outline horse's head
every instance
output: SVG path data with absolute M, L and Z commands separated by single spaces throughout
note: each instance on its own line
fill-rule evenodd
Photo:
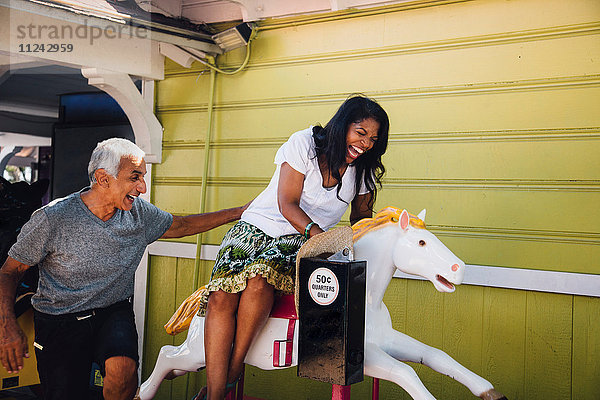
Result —
M 464 262 L 457 257 L 434 235 L 424 227 L 425 209 L 421 212 L 417 218 L 411 217 L 407 211 L 403 209 L 398 219 L 398 238 L 393 250 L 393 261 L 397 269 L 406 273 L 420 276 L 432 282 L 436 289 L 441 292 L 453 292 L 456 284 L 461 284 L 464 276 L 465 266 Z

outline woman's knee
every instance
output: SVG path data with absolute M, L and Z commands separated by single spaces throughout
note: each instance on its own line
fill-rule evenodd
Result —
M 255 292 L 261 295 L 274 292 L 274 287 L 268 283 L 267 279 L 260 275 L 247 279 L 247 285 L 245 290 L 248 290 L 252 292 Z
M 230 293 L 220 290 L 211 293 L 208 298 L 207 311 L 212 310 L 218 310 L 222 312 L 227 312 L 236 313 L 239 301 L 239 293 Z

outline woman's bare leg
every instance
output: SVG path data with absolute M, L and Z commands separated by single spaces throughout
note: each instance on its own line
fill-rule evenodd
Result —
M 208 395 L 208 399 L 216 399 L 220 400 L 224 398 L 232 347 L 236 326 L 236 315 L 238 308 L 241 293 L 229 293 L 219 290 L 210 294 L 206 311 L 204 338 L 205 344 L 206 368 Z
M 238 378 L 243 369 L 243 364 L 249 348 L 255 337 L 265 325 L 267 321 L 273 305 L 274 297 L 274 287 L 267 282 L 262 276 L 257 276 L 248 280 L 246 289 L 242 292 L 239 302 L 237 314 L 237 325 L 232 354 L 230 359 L 228 381 L 231 382 Z

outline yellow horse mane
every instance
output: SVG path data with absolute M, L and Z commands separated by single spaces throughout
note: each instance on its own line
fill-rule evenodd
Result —
M 361 220 L 352 226 L 353 234 L 353 242 L 364 236 L 368 232 L 378 229 L 389 223 L 397 223 L 403 210 L 393 207 L 386 207 L 380 211 L 372 218 L 366 218 Z M 419 218 L 409 213 L 410 220 L 410 225 L 418 229 L 425 229 L 425 223 Z

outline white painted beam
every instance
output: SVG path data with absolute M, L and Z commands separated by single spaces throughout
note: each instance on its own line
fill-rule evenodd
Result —
M 105 70 L 97 68 L 82 68 L 82 75 L 88 79 L 89 84 L 103 90 L 116 100 L 128 117 L 133 129 L 137 145 L 146 152 L 146 161 L 150 163 L 160 163 L 162 156 L 162 135 L 163 129 L 155 115 L 153 114 L 152 109 L 145 101 L 131 79 L 127 74 Z
M 475 265 L 466 265 L 465 276 L 462 284 L 490 287 L 547 292 L 565 294 L 600 297 L 600 275 L 551 271 Z M 424 280 L 421 277 L 410 275 L 397 271 L 393 276 L 398 278 Z
M 596 297 L 600 297 L 600 275 L 514 268 L 510 268 L 474 265 L 468 265 L 462 285 L 471 285 L 546 292 Z M 149 255 L 186 258 L 195 258 L 196 252 L 196 244 L 158 241 L 151 244 L 149 250 Z M 201 259 L 215 261 L 219 246 L 211 245 L 202 245 Z M 397 271 L 394 276 L 395 278 L 425 280 L 421 277 L 405 274 Z
M 182 17 L 182 0 L 153 0 L 151 1 L 137 1 L 139 7 L 143 9 L 148 12 L 161 13 L 168 16 L 173 17 Z
M 161 54 L 175 62 L 185 68 L 190 68 L 195 58 L 188 53 L 184 51 L 180 48 L 172 44 L 168 43 L 159 43 L 159 50 Z
M 270 18 L 294 16 L 344 10 L 352 8 L 362 9 L 408 2 L 414 5 L 419 3 L 431 4 L 432 0 L 328 0 L 308 0 L 296 1 L 274 0 L 184 0 L 182 4 L 182 16 L 194 21 L 210 23 L 237 20 L 241 19 L 247 22 Z
M 134 288 L 133 305 L 135 318 L 136 328 L 138 335 L 138 352 L 140 361 L 143 359 L 145 323 L 147 290 L 147 283 L 149 263 L 149 252 L 147 247 L 135 273 Z M 148 189 L 145 193 L 139 196 L 150 203 L 151 197 L 151 189 L 152 185 L 153 169 L 151 164 L 147 164 L 147 172 L 144 178 Z M 141 383 L 141 368 L 138 368 L 138 378 Z
M 20 103 L 5 101 L 0 101 L 0 111 L 9 112 L 27 115 L 42 117 L 58 118 L 59 114 L 58 107 L 45 106 L 32 104 Z M 1 76 L 0 81 L 1 83 Z
M 21 134 L 9 133 L 0 132 L 0 147 L 11 146 L 34 146 L 47 147 L 51 146 L 52 139 L 49 137 L 43 137 L 25 134 Z
M 196 244 L 189 243 L 162 241 L 158 241 L 149 245 L 148 247 L 150 255 L 182 258 L 195 259 L 196 255 Z M 202 245 L 200 259 L 205 260 L 214 261 L 218 252 L 219 246 L 211 245 Z
M 75 68 L 88 67 L 102 68 L 146 78 L 159 80 L 164 78 L 164 58 L 160 55 L 155 35 L 148 30 L 135 28 L 125 24 L 125 21 L 111 20 L 76 14 L 60 9 L 55 9 L 31 2 L 20 0 L 0 0 L 0 11 L 10 23 L 0 24 L 0 52 L 10 55 L 10 59 L 16 64 L 21 62 L 23 56 L 27 56 L 32 60 L 41 61 L 46 63 L 63 65 Z M 190 40 L 183 40 L 189 45 Z
M 0 85 L 7 80 L 10 76 L 10 66 L 6 64 L 2 65 L 0 65 Z

